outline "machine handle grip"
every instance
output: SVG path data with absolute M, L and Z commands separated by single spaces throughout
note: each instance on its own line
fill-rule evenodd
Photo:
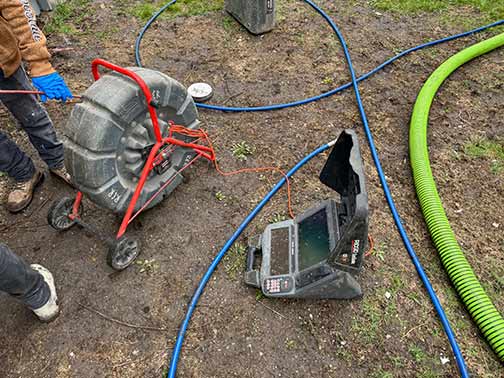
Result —
M 250 246 L 250 244 L 247 248 L 247 256 L 246 267 L 246 271 L 249 272 L 254 270 L 254 265 L 256 252 L 257 254 L 261 250 L 254 246 Z
M 154 132 L 157 142 L 161 142 L 162 138 L 159 126 L 157 115 L 155 108 L 159 105 L 153 99 L 152 93 L 149 88 L 145 82 L 139 75 L 132 71 L 128 69 L 121 67 L 109 62 L 102 59 L 95 59 L 92 63 L 92 73 L 95 81 L 100 78 L 100 74 L 98 68 L 100 66 L 104 67 L 113 71 L 117 72 L 130 78 L 136 82 L 145 96 L 150 116 L 153 123 Z

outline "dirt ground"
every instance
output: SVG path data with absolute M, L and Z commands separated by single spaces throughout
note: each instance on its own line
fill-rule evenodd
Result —
M 200 119 L 216 145 L 223 170 L 270 165 L 289 168 L 314 148 L 335 138 L 345 128 L 354 128 L 360 136 L 370 201 L 370 232 L 375 242 L 375 253 L 368 258 L 358 279 L 365 293 L 362 300 L 346 301 L 274 300 L 260 297 L 242 282 L 243 258 L 240 248 L 233 249 L 212 278 L 194 315 L 179 363 L 178 377 L 457 377 L 456 365 L 440 323 L 392 222 L 365 139 L 351 90 L 313 104 L 274 112 L 234 114 L 200 110 Z M 276 174 L 248 174 L 223 178 L 210 166 L 200 162 L 187 173 L 188 180 L 159 206 L 143 214 L 128 232 L 143 244 L 140 263 L 117 275 L 105 264 L 106 249 L 97 239 L 76 228 L 59 234 L 48 227 L 45 216 L 51 201 L 75 193 L 49 177 L 26 212 L 13 216 L 0 206 L 0 239 L 28 261 L 43 264 L 54 273 L 62 303 L 62 315 L 48 326 L 39 323 L 31 312 L 7 296 L 0 296 L 0 377 L 161 377 L 166 370 L 178 328 L 192 293 L 210 262 L 243 219 L 279 178 Z M 301 1 L 282 1 L 275 30 L 259 38 L 249 34 L 221 10 L 203 15 L 159 20 L 147 34 L 141 49 L 144 65 L 164 72 L 187 86 L 196 81 L 210 82 L 216 91 L 211 103 L 248 106 L 297 100 L 346 83 L 349 79 L 341 48 L 325 22 Z M 442 87 L 431 110 L 429 142 L 433 170 L 447 214 L 470 263 L 499 310 L 504 310 L 504 216 L 501 210 L 504 196 L 504 170 L 492 170 L 493 159 L 468 157 L 463 146 L 480 137 L 500 143 L 504 140 L 504 49 L 499 49 L 459 69 Z M 504 377 L 504 370 L 458 300 L 432 244 L 418 206 L 410 172 L 408 153 L 409 118 L 417 93 L 431 72 L 443 61 L 461 49 L 498 32 L 493 30 L 416 53 L 400 60 L 360 85 L 370 124 L 394 198 L 420 260 L 444 306 L 473 377 Z M 366 1 L 319 0 L 318 4 L 332 15 L 346 38 L 358 75 L 368 71 L 403 49 L 465 30 L 463 25 L 445 19 L 477 18 L 478 13 L 469 8 L 411 17 L 376 10 Z M 75 93 L 81 93 L 92 83 L 90 60 L 100 57 L 124 66 L 134 66 L 133 44 L 143 23 L 124 10 L 135 2 L 95 0 L 69 21 L 77 29 L 72 33 L 53 33 L 47 36 L 54 63 Z M 302 169 L 293 180 L 293 207 L 296 214 L 332 195 L 317 179 L 325 160 L 323 155 Z M 239 240 L 241 245 L 275 219 L 286 216 L 286 194 L 282 191 L 262 212 Z M 84 217 L 111 235 L 117 230 L 120 219 L 86 201 Z M 4 110 L 0 110 L 1 127 L 35 157 L 27 139 Z M 47 106 L 60 134 L 73 106 L 51 103 Z M 232 155 L 232 145 L 244 141 L 255 149 L 245 162 Z M 5 176 L 0 177 L 1 202 L 5 202 L 9 183 Z

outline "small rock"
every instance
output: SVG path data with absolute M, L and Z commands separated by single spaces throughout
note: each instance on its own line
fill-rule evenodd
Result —
M 491 224 L 493 225 L 492 226 L 496 228 L 497 228 L 501 225 L 500 224 L 495 222 Z
M 385 295 L 386 299 L 390 299 L 392 297 L 391 293 L 387 291 L 386 293 L 385 291 Z

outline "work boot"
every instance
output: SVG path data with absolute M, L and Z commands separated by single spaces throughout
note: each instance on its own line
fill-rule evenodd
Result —
M 51 174 L 55 175 L 57 177 L 62 180 L 67 184 L 72 187 L 74 187 L 71 176 L 68 172 L 65 166 L 61 166 L 63 167 L 50 169 Z
M 50 296 L 48 301 L 42 307 L 33 310 L 36 316 L 43 322 L 50 322 L 54 320 L 59 316 L 60 310 L 58 304 L 58 300 L 53 276 L 49 270 L 42 266 L 37 264 L 32 264 L 31 268 L 41 274 L 44 280 L 47 284 L 50 290 Z
M 6 206 L 7 210 L 13 213 L 19 212 L 26 208 L 32 201 L 34 192 L 37 186 L 41 184 L 44 178 L 44 174 L 40 171 L 36 170 L 32 178 L 27 181 L 21 182 L 17 182 L 14 187 L 14 189 L 10 192 Z

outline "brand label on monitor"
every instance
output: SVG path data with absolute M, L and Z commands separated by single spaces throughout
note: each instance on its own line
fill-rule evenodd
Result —
M 352 240 L 352 246 L 351 259 L 351 263 L 353 266 L 356 262 L 359 250 L 360 242 L 360 240 Z
M 267 13 L 272 13 L 274 8 L 274 0 L 267 0 Z

